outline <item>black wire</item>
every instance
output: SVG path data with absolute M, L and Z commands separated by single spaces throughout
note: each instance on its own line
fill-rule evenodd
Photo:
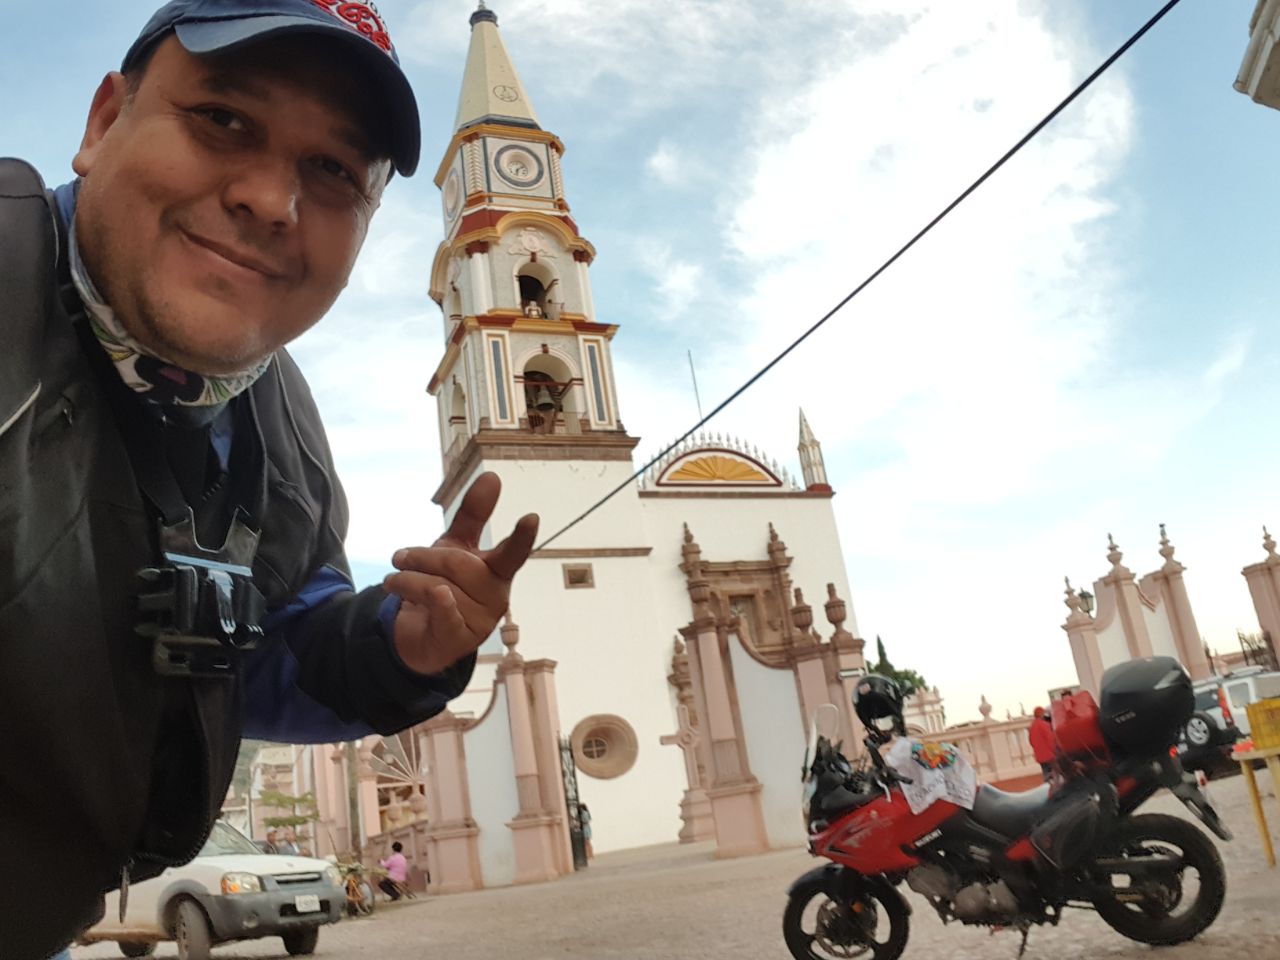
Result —
M 1182 0 L 1170 0 L 1102 63 L 1064 99 L 960 194 L 862 282 L 781 352 L 692 427 L 592 506 L 540 544 L 536 549 L 543 549 L 581 522 L 640 477 L 745 392 L 807 339 L 898 260 L 983 184 L 1047 126 Z

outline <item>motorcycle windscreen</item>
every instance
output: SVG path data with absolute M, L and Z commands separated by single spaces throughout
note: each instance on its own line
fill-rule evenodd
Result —
M 826 703 L 817 707 L 811 720 L 804 757 L 802 781 L 807 783 L 811 778 L 813 765 L 818 753 L 818 744 L 823 738 L 830 743 L 834 741 L 839 725 L 839 710 L 834 704 Z

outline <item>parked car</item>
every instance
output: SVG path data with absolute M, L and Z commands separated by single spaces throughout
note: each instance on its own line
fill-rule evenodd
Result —
M 1194 683 L 1195 711 L 1181 733 L 1178 749 L 1184 767 L 1209 771 L 1232 768 L 1231 748 L 1242 735 L 1229 704 L 1222 679 L 1216 676 Z
M 1229 705 L 1238 727 L 1244 735 L 1251 735 L 1252 731 L 1246 708 L 1247 705 L 1267 698 L 1280 698 L 1280 672 L 1268 671 L 1261 667 L 1250 667 L 1234 672 L 1223 680 L 1223 684 Z
M 343 880 L 337 868 L 323 860 L 299 856 L 263 854 L 253 842 L 223 821 L 219 821 L 197 857 L 185 866 L 168 869 L 161 876 L 129 886 L 124 919 L 120 920 L 118 892 L 107 895 L 105 919 L 82 936 L 82 942 L 116 941 L 126 957 L 144 957 L 153 953 L 159 941 L 176 940 L 179 960 L 209 960 L 212 945 L 222 942 L 280 936 L 289 955 L 307 955 L 315 951 L 321 926 L 339 920 L 346 900 Z

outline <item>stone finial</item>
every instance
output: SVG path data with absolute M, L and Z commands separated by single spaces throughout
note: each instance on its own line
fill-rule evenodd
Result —
M 774 525 L 769 523 L 769 542 L 767 546 L 767 552 L 770 560 L 775 566 L 789 564 L 787 557 L 787 545 L 779 536 Z
M 1134 575 L 1129 569 L 1122 564 L 1123 554 L 1110 533 L 1108 533 L 1108 549 L 1107 560 L 1112 564 L 1112 568 L 1108 575 L 1109 578 L 1126 579 L 1133 579 Z
M 674 646 L 673 648 L 675 656 L 682 656 L 685 652 L 685 645 L 682 639 L 677 636 L 674 641 Z
M 1070 583 L 1069 577 L 1064 576 L 1065 588 L 1065 596 L 1064 603 L 1069 609 L 1073 615 L 1082 611 L 1082 603 L 1079 596 Z
M 683 524 L 683 544 L 681 549 L 683 561 L 682 568 L 688 577 L 697 579 L 701 574 L 701 549 L 694 537 L 687 523 Z
M 984 693 L 980 700 L 979 710 L 984 722 L 989 722 L 993 707 L 987 700 Z
M 771 544 L 779 543 L 780 539 L 775 527 L 771 521 L 768 525 L 769 533 L 769 539 Z M 1265 526 L 1264 531 L 1265 533 Z
M 1162 570 L 1169 573 L 1177 573 L 1182 571 L 1186 568 L 1178 561 L 1174 559 L 1175 548 L 1169 540 L 1166 531 L 1166 525 L 1162 522 L 1159 526 L 1161 536 L 1159 553 L 1165 560 Z
M 522 662 L 523 658 L 516 650 L 519 640 L 520 628 L 513 621 L 509 610 L 504 617 L 504 622 L 500 628 L 500 637 L 507 651 L 503 663 L 514 664 Z
M 843 625 L 847 617 L 847 604 L 837 595 L 834 583 L 829 583 L 827 587 L 828 599 L 824 607 L 828 621 L 834 628 L 830 643 L 841 654 L 849 653 L 861 655 L 863 648 L 863 642 L 851 634 Z
M 847 617 L 847 605 L 842 599 L 838 597 L 834 583 L 827 583 L 828 599 L 824 607 L 828 621 L 840 632 L 843 623 Z
M 1006 720 L 1010 722 L 1013 718 L 1013 716 L 1010 709 L 1006 708 Z
M 500 633 L 502 642 L 509 652 L 513 652 L 519 641 L 519 627 L 513 621 L 510 611 L 508 610 L 504 617 L 504 622 L 500 629 Z
M 813 614 L 811 606 L 805 602 L 801 587 L 794 588 L 795 603 L 791 609 L 792 622 L 803 636 L 808 636 L 813 625 Z
M 1264 524 L 1263 529 L 1264 536 L 1263 545 L 1269 557 L 1277 557 L 1276 542 Z

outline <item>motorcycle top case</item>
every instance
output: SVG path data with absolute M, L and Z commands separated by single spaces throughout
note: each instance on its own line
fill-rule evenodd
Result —
M 1051 704 L 1051 720 L 1058 748 L 1064 755 L 1072 757 L 1090 756 L 1100 758 L 1108 756 L 1109 752 L 1099 724 L 1099 710 L 1096 702 L 1089 692 L 1084 691 L 1065 696 Z
M 1099 725 L 1106 740 L 1120 752 L 1135 756 L 1158 755 L 1176 742 L 1181 731 L 1193 714 L 1195 701 L 1191 680 L 1179 662 L 1171 657 L 1162 656 L 1132 660 L 1113 666 L 1103 674 L 1100 687 Z

